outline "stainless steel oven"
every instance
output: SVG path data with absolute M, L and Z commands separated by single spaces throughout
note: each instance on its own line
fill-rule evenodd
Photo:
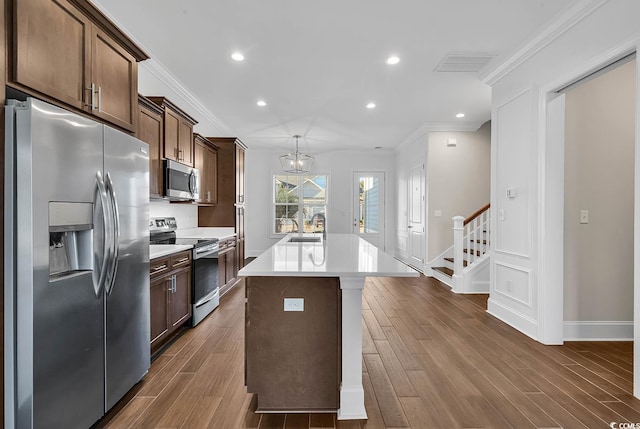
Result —
M 196 325 L 201 321 L 219 305 L 218 264 L 218 242 L 216 241 L 194 248 L 192 257 L 193 263 L 192 269 L 193 275 L 192 281 L 193 287 L 192 322 L 192 326 Z

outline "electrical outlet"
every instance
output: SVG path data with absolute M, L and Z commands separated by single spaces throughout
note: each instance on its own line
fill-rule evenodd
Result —
M 508 280 L 506 282 L 506 289 L 508 292 L 512 292 L 512 281 Z
M 580 214 L 579 223 L 582 224 L 588 224 L 589 222 L 589 211 L 587 210 L 580 210 Z
M 304 298 L 284 298 L 284 311 L 287 312 L 303 312 L 304 310 Z
M 441 217 L 442 213 L 441 210 L 435 210 L 434 212 L 434 216 L 437 217 Z

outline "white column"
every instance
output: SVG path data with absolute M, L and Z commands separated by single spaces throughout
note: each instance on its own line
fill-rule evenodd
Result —
M 342 379 L 340 389 L 340 407 L 337 414 L 337 420 L 367 419 L 364 403 L 364 391 L 362 381 L 362 293 L 365 277 L 350 277 L 340 276 L 340 286 L 342 290 Z
M 453 292 L 461 292 L 463 288 L 463 258 L 464 236 L 464 217 L 460 216 L 456 216 L 452 218 L 454 225 L 453 229 L 454 237 L 454 273 L 452 277 L 453 279 Z

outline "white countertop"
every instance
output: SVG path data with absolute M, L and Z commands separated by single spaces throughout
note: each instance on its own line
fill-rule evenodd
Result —
M 161 244 L 159 245 L 150 245 L 150 260 L 165 256 L 182 251 L 191 249 L 194 247 L 191 245 L 179 245 Z
M 200 227 L 196 228 L 180 229 L 176 230 L 176 238 L 212 239 L 216 239 L 221 240 L 232 237 L 236 235 L 235 231 L 233 227 Z
M 289 234 L 261 255 L 239 271 L 240 276 L 292 276 L 311 277 L 368 276 L 391 277 L 418 277 L 419 273 L 368 242 L 353 234 L 328 234 L 326 241 L 317 243 L 296 243 L 287 241 L 293 236 L 298 236 L 298 234 Z M 303 234 L 307 236 L 321 236 L 321 234 Z

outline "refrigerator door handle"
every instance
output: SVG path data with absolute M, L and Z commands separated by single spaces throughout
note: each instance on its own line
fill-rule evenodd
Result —
M 97 188 L 101 202 L 102 210 L 103 222 L 105 230 L 103 244 L 101 269 L 97 283 L 94 277 L 94 290 L 96 297 L 100 298 L 108 271 L 107 266 L 108 260 L 109 262 L 110 251 L 108 239 L 110 226 L 109 214 L 107 207 L 108 205 L 108 198 L 104 181 L 101 174 L 99 170 L 96 173 L 96 178 Z
M 118 266 L 120 237 L 120 220 L 118 204 L 110 173 L 106 172 L 106 187 L 107 193 L 111 200 L 111 207 L 113 219 L 113 225 L 114 231 L 112 245 L 113 246 L 112 253 L 112 258 L 109 276 L 108 277 L 108 282 L 106 286 L 106 292 L 108 297 L 111 294 L 113 287 Z

